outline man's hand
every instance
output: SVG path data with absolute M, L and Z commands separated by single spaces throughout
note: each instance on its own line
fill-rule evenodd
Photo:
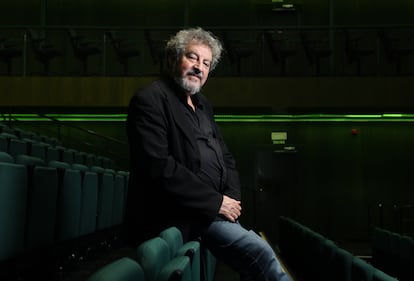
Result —
M 223 199 L 222 204 L 220 208 L 219 213 L 225 217 L 232 222 L 234 222 L 238 219 L 241 214 L 241 201 L 238 201 L 231 198 L 225 195 L 223 195 Z

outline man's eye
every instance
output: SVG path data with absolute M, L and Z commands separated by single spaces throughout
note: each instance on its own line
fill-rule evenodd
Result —
M 188 58 L 192 60 L 196 60 L 197 58 L 198 57 L 194 54 L 191 53 L 187 55 Z

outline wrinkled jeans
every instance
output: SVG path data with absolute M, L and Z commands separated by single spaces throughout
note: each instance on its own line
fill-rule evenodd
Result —
M 201 238 L 203 242 L 216 258 L 223 262 L 240 274 L 241 280 L 245 281 L 249 280 L 262 281 L 292 281 L 288 274 L 284 272 L 278 259 L 270 245 L 258 235 L 254 231 L 246 229 L 238 223 L 233 223 L 229 221 L 214 221 L 203 232 Z

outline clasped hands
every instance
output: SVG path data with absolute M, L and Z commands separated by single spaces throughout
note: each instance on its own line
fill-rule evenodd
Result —
M 229 221 L 234 222 L 238 219 L 241 214 L 241 209 L 242 211 L 241 205 L 241 201 L 236 200 L 229 197 L 225 195 L 223 195 L 223 200 L 220 208 L 219 213 L 220 214 L 227 218 Z

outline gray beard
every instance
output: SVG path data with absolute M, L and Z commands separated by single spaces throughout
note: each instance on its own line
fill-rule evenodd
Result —
M 190 83 L 185 79 L 181 77 L 178 77 L 175 79 L 179 86 L 183 88 L 186 93 L 190 95 L 193 95 L 197 93 L 201 90 L 201 86 L 196 86 Z

